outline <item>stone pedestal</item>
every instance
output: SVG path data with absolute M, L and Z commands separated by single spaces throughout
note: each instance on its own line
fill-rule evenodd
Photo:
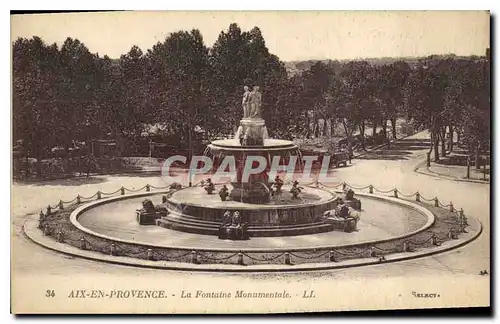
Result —
M 240 143 L 244 146 L 264 146 L 264 140 L 267 136 L 267 131 L 264 119 L 258 118 L 249 118 L 240 120 L 240 125 L 242 128 L 241 136 L 242 134 L 242 143 Z

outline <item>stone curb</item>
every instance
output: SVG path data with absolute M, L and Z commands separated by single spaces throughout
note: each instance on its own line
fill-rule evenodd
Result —
M 195 264 L 166 261 L 152 261 L 126 257 L 111 256 L 96 252 L 86 250 L 82 250 L 67 244 L 59 243 L 52 239 L 44 236 L 37 226 L 38 222 L 35 215 L 29 220 L 24 223 L 22 228 L 25 235 L 33 242 L 48 249 L 64 254 L 94 261 L 104 262 L 118 265 L 181 271 L 220 272 L 292 272 L 342 269 L 362 266 L 377 265 L 425 257 L 455 249 L 465 245 L 476 239 L 482 233 L 482 226 L 478 219 L 470 217 L 468 219 L 469 223 L 468 232 L 463 234 L 461 239 L 446 241 L 436 248 L 419 250 L 413 252 L 397 253 L 385 256 L 386 261 L 379 261 L 378 258 L 371 258 L 353 259 L 339 262 L 323 263 L 314 263 L 294 265 L 248 265 L 208 264 Z
M 414 231 L 389 238 L 372 241 L 366 241 L 353 243 L 334 245 L 318 246 L 303 248 L 275 248 L 271 250 L 274 252 L 292 252 L 316 250 L 323 250 L 335 248 L 343 248 L 369 244 L 376 244 L 406 238 L 426 230 L 434 224 L 435 220 L 435 215 L 425 207 L 403 199 L 372 194 L 364 193 L 357 193 L 358 196 L 363 196 L 378 200 L 389 201 L 415 210 L 427 216 L 427 221 L 425 225 Z M 106 203 L 131 198 L 143 197 L 151 195 L 155 195 L 164 193 L 164 191 L 156 191 L 151 192 L 139 193 L 114 197 L 93 201 L 85 204 L 75 209 L 70 216 L 70 223 L 81 231 L 90 235 L 111 241 L 128 244 L 137 245 L 148 247 L 171 249 L 193 251 L 192 247 L 173 246 L 165 245 L 157 245 L 145 242 L 127 240 L 98 233 L 87 228 L 78 221 L 79 216 L 87 210 Z M 241 252 L 269 252 L 269 249 L 255 248 L 240 249 L 230 248 L 198 248 L 197 251 L 204 252 L 238 253 Z M 341 190 L 334 190 L 322 189 L 330 192 L 341 193 Z
M 440 178 L 445 180 L 449 180 L 453 181 L 462 182 L 476 183 L 488 185 L 490 184 L 490 181 L 486 181 L 473 179 L 463 179 L 449 176 L 438 173 L 431 171 L 428 167 L 424 166 L 427 163 L 424 159 L 423 163 L 419 163 L 417 167 L 414 170 L 414 172 L 424 175 L 429 176 Z

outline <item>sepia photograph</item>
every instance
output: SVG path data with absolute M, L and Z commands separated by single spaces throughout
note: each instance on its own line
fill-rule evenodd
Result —
M 480 308 L 491 308 L 491 224 L 490 220 L 491 144 L 491 80 L 490 11 L 105 11 L 97 12 L 11 13 L 11 149 L 11 211 L 10 228 L 11 314 L 267 314 Z

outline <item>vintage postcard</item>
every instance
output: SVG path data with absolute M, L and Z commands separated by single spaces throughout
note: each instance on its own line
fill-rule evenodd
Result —
M 120 314 L 251 314 L 475 307 L 490 307 L 490 174 L 491 168 L 490 13 L 486 11 L 276 11 L 232 12 L 132 11 L 83 13 L 15 14 L 11 16 L 12 80 L 11 312 L 15 314 L 115 313 Z

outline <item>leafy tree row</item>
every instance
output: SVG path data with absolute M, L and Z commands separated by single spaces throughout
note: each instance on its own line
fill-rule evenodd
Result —
M 446 130 L 458 133 L 471 149 L 479 152 L 489 141 L 489 62 L 485 59 L 437 59 L 430 57 L 412 66 L 402 61 L 377 67 L 365 61 L 317 63 L 303 73 L 288 78 L 283 62 L 269 51 L 259 28 L 244 32 L 234 23 L 226 31 L 222 31 L 212 47 L 207 47 L 200 32 L 196 30 L 175 32 L 144 53 L 136 46 L 116 60 L 94 54 L 79 40 L 68 38 L 61 47 L 46 44 L 38 37 L 16 40 L 13 45 L 13 123 L 14 139 L 22 139 L 28 155 L 40 161 L 52 146 L 71 147 L 73 141 L 86 141 L 109 138 L 115 140 L 121 153 L 133 155 L 144 141 L 144 134 L 153 124 L 158 126 L 157 139 L 180 148 L 198 149 L 202 144 L 199 129 L 212 137 L 233 133 L 242 115 L 241 100 L 244 85 L 261 87 L 263 94 L 263 116 L 272 136 L 287 138 L 315 135 L 319 127 L 343 126 L 351 151 L 354 132 L 359 130 L 363 146 L 366 125 L 371 125 L 375 132 L 379 126 L 383 137 L 387 136 L 387 124 L 391 122 L 394 138 L 396 117 L 403 116 L 431 130 L 437 160 L 439 140 L 444 146 Z M 310 124 L 317 125 L 311 131 Z

